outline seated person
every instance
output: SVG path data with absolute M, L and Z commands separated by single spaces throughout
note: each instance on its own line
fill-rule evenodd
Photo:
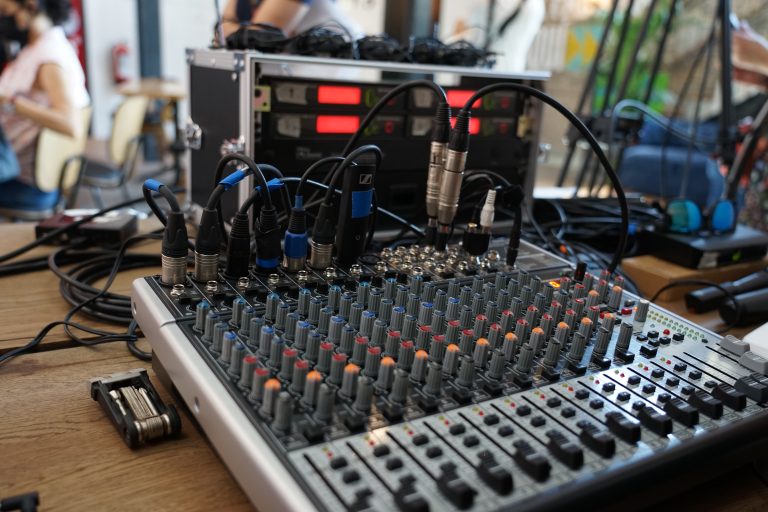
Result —
M 80 110 L 91 102 L 85 87 L 85 77 L 76 53 L 67 39 L 61 26 L 69 17 L 71 0 L 0 0 L 0 15 L 13 16 L 19 33 L 26 42 L 14 61 L 5 68 L 0 76 L 0 207 L 35 210 L 51 209 L 58 200 L 58 192 L 44 192 L 35 186 L 34 177 L 36 145 L 41 129 L 47 128 L 71 137 L 79 137 L 84 129 Z

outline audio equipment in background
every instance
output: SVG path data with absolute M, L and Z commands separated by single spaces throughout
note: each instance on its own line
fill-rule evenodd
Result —
M 360 61 L 285 55 L 270 55 L 251 51 L 189 50 L 188 55 L 190 78 L 190 123 L 187 129 L 191 158 L 189 183 L 191 203 L 203 206 L 214 181 L 213 169 L 222 154 L 242 152 L 261 162 L 273 164 L 289 176 L 297 176 L 310 164 L 323 157 L 339 154 L 350 135 L 355 132 L 372 106 L 396 85 L 412 78 L 424 77 L 434 79 L 445 87 L 449 104 L 457 111 L 474 91 L 488 84 L 503 81 L 528 84 L 541 89 L 549 74 L 536 72 L 509 74 L 486 69 L 403 63 Z M 377 144 L 385 155 L 376 182 L 378 205 L 408 218 L 426 218 L 424 203 L 432 119 L 437 105 L 434 97 L 426 86 L 396 97 L 383 108 L 365 132 L 363 142 Z M 476 102 L 470 126 L 473 150 L 467 162 L 467 170 L 479 169 L 497 172 L 514 184 L 521 185 L 530 197 L 539 149 L 540 103 L 514 91 L 497 91 Z M 250 181 L 244 181 L 237 200 L 224 203 L 225 218 L 229 218 L 250 193 Z
M 653 247 L 655 256 L 688 268 L 701 269 L 720 267 L 736 263 L 762 259 L 768 252 L 768 234 L 743 225 L 737 225 L 734 232 L 730 233 L 703 237 L 691 235 L 646 231 L 641 234 L 641 243 L 649 247 Z

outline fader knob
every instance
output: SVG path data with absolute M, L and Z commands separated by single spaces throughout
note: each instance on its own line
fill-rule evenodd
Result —
M 585 352 L 586 344 L 586 339 L 583 335 L 579 333 L 575 333 L 572 341 L 570 349 L 566 357 L 569 361 L 575 364 L 579 364 Z
M 615 350 L 617 352 L 621 351 L 626 352 L 629 348 L 633 331 L 633 325 L 625 322 L 622 323 L 620 328 Z
M 491 357 L 490 366 L 488 371 L 487 376 L 493 379 L 499 380 L 503 375 L 506 361 L 505 360 L 503 352 L 500 350 L 494 350 Z
M 392 385 L 393 379 L 394 378 L 395 362 L 391 357 L 385 356 L 381 360 L 378 376 L 375 386 L 379 391 L 388 391 Z

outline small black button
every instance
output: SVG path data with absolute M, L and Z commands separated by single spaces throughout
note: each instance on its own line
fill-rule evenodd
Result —
M 504 425 L 498 428 L 498 434 L 502 437 L 507 437 L 513 434 L 514 430 L 513 429 L 510 425 Z
M 352 469 L 350 469 L 343 474 L 342 478 L 344 482 L 349 484 L 350 483 L 354 482 L 360 479 L 360 475 L 359 474 L 356 470 Z
M 428 443 L 429 439 L 427 435 L 423 433 L 420 433 L 413 437 L 413 443 L 418 446 L 420 446 Z
M 484 417 L 484 423 L 489 426 L 497 424 L 499 421 L 499 416 L 495 414 L 491 414 Z
M 590 408 L 595 409 L 595 410 L 600 409 L 604 406 L 604 402 L 602 400 L 596 399 L 592 399 L 589 404 Z
M 659 347 L 661 344 L 658 338 L 654 339 L 649 339 L 648 342 L 649 346 L 654 348 Z
M 342 457 L 335 457 L 330 461 L 330 465 L 333 469 L 337 470 L 347 466 L 348 463 L 345 457 L 341 456 Z
M 630 398 L 630 393 L 626 392 L 621 392 L 617 394 L 617 399 L 622 402 L 628 401 Z
M 639 410 L 644 408 L 645 407 L 645 403 L 641 401 L 638 400 L 638 401 L 633 402 L 632 406 L 633 410 Z
M 680 381 L 677 377 L 671 377 L 666 380 L 666 382 L 667 386 L 671 387 L 675 387 L 679 385 Z
M 551 408 L 557 407 L 561 405 L 561 401 L 560 398 L 556 397 L 552 397 L 548 399 L 546 403 L 548 407 L 553 407 Z
M 642 388 L 642 392 L 646 394 L 653 394 L 656 388 L 654 385 L 650 384 L 644 384 Z
M 628 384 L 633 386 L 639 384 L 641 380 L 639 376 L 635 375 L 633 375 L 628 378 Z
M 687 369 L 687 365 L 684 363 L 676 363 L 673 368 L 675 372 L 682 372 L 686 370 Z
M 635 305 L 635 301 L 631 299 L 627 299 L 624 303 L 624 307 L 634 307 Z
M 717 384 L 717 382 L 713 380 L 709 380 L 704 383 L 704 385 L 705 387 L 710 388 L 714 388 Z
M 401 459 L 397 457 L 392 457 L 387 460 L 386 464 L 386 468 L 391 471 L 401 468 L 403 464 Z
M 464 446 L 469 447 L 473 447 L 479 444 L 479 440 L 476 435 L 471 435 L 471 434 L 464 437 L 463 442 Z
M 575 409 L 571 407 L 564 407 L 561 411 L 561 415 L 565 418 L 570 418 L 574 416 L 575 414 Z
M 589 392 L 585 389 L 578 389 L 575 393 L 575 398 L 580 399 L 585 399 L 589 396 Z
M 431 459 L 437 458 L 438 457 L 442 455 L 442 449 L 438 446 L 434 446 L 434 445 L 429 447 L 426 451 L 426 455 Z
M 615 384 L 610 382 L 606 383 L 605 383 L 602 388 L 603 392 L 608 393 L 610 393 L 614 391 L 615 389 Z
M 531 420 L 530 422 L 533 427 L 541 427 L 541 426 L 545 425 L 546 421 L 544 417 L 540 416 L 534 416 Z
M 650 338 L 658 338 L 659 336 L 659 335 L 658 331 L 652 330 L 647 333 L 647 336 Z
M 650 359 L 650 358 L 654 358 L 657 354 L 657 348 L 652 346 L 646 345 L 644 345 L 640 347 L 640 351 L 641 355 Z
M 465 425 L 461 423 L 456 423 L 458 424 L 454 424 L 449 428 L 449 432 L 453 435 L 458 435 L 463 434 L 466 430 L 466 429 Z
M 694 394 L 695 388 L 692 386 L 688 385 L 681 387 L 681 393 L 685 395 L 691 395 L 693 392 Z
M 517 414 L 520 416 L 526 416 L 530 414 L 531 412 L 531 408 L 526 405 L 522 405 L 517 408 Z
M 669 345 L 671 342 L 671 338 L 667 336 L 666 336 L 659 338 L 660 345 Z
M 388 445 L 384 444 L 380 444 L 376 446 L 375 446 L 373 450 L 373 452 L 374 456 L 378 457 L 382 457 L 387 455 L 390 453 L 390 449 Z
M 702 378 L 702 372 L 697 370 L 692 370 L 688 375 L 690 379 L 694 380 L 698 380 Z
M 664 376 L 664 371 L 660 369 L 653 369 L 651 373 L 651 377 L 656 379 L 661 378 Z
M 671 397 L 672 396 L 668 393 L 660 393 L 657 398 L 658 402 L 663 403 L 665 403 L 669 401 Z
M 642 334 L 640 334 L 636 336 L 637 341 L 642 342 L 644 342 L 648 340 L 648 337 Z
M 686 336 L 682 333 L 681 333 L 678 332 L 673 334 L 672 339 L 675 341 L 683 341 L 685 337 Z

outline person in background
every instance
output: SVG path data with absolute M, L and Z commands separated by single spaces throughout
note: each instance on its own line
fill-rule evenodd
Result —
M 45 128 L 73 137 L 79 136 L 84 129 L 80 110 L 89 105 L 90 99 L 85 86 L 85 75 L 75 52 L 60 26 L 69 19 L 71 0 L 0 0 L 0 15 L 13 17 L 17 30 L 16 35 L 22 47 L 15 59 L 7 65 L 0 76 L 0 206 L 35 209 L 43 209 L 51 206 L 41 204 L 56 199 L 34 187 L 34 176 L 36 144 L 41 129 Z
M 293 35 L 324 23 L 335 22 L 357 37 L 359 31 L 355 25 L 332 0 L 227 0 L 222 15 L 222 22 L 224 38 L 235 32 L 244 24 L 270 24 L 280 29 L 287 35 Z

